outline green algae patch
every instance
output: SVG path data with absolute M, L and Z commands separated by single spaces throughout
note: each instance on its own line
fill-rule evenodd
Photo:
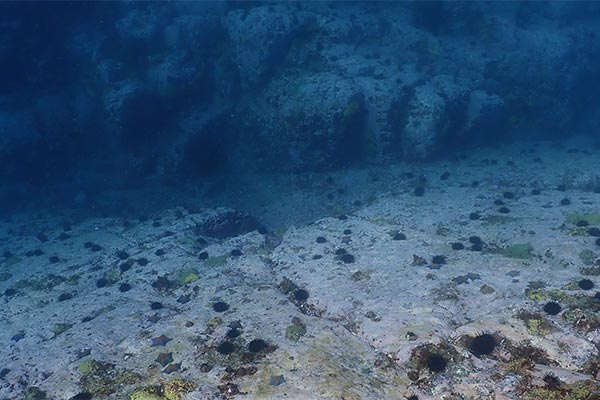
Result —
M 396 221 L 391 218 L 379 217 L 369 217 L 365 219 L 371 223 L 378 226 L 385 226 L 394 225 Z
M 593 265 L 596 258 L 596 254 L 592 251 L 588 249 L 587 249 L 585 250 L 584 250 L 579 253 L 579 257 L 583 264 L 588 266 Z
M 552 300 L 560 303 L 569 309 L 577 311 L 593 313 L 597 310 L 598 302 L 594 297 L 585 294 L 577 293 L 571 294 L 563 290 L 555 289 L 548 290 L 540 289 L 526 289 L 525 293 L 528 299 L 536 301 L 543 301 Z M 565 286 L 565 290 L 576 290 L 578 287 L 576 282 L 571 282 Z
M 181 400 L 182 396 L 183 395 L 195 389 L 196 385 L 192 382 L 181 379 L 174 379 L 176 380 L 169 381 L 164 384 L 162 388 L 164 398 L 168 400 Z
M 227 261 L 227 256 L 223 255 L 219 256 L 215 256 L 211 257 L 206 260 L 205 260 L 204 264 L 209 267 L 218 267 L 224 265 Z
M 577 295 L 571 295 L 567 294 L 564 290 L 556 289 L 551 289 L 547 290 L 543 289 L 526 289 L 525 293 L 528 299 L 537 301 L 541 301 L 550 299 L 568 305 L 574 305 L 574 298 L 579 296 Z
M 527 311 L 520 311 L 515 317 L 523 322 L 529 333 L 536 336 L 543 336 L 555 331 L 557 331 L 553 324 L 540 314 Z
M 575 213 L 576 214 L 568 214 L 565 219 L 566 224 L 575 224 L 580 221 L 584 221 L 588 223 L 588 225 L 600 225 L 600 213 L 579 214 Z
M 506 224 L 518 221 L 520 219 L 518 218 L 502 215 L 489 215 L 482 218 L 483 224 L 488 226 L 493 225 L 497 225 Z
M 8 265 L 13 265 L 21 261 L 21 258 L 20 258 L 16 256 L 13 256 L 5 260 L 5 263 Z
M 305 323 L 297 317 L 292 317 L 292 323 L 286 329 L 286 339 L 293 341 L 297 341 L 307 333 L 307 328 Z
M 25 289 L 27 288 L 34 291 L 38 291 L 52 289 L 57 286 L 67 281 L 67 278 L 62 276 L 53 274 L 49 274 L 49 275 L 41 277 L 38 279 L 26 279 L 20 280 L 15 283 L 14 287 L 18 289 Z
M 190 268 L 191 269 L 186 269 L 180 270 L 177 274 L 175 278 L 175 280 L 179 286 L 181 286 L 195 282 L 199 280 L 200 278 L 198 271 L 196 269 Z
M 130 395 L 130 400 L 164 400 L 164 397 L 161 396 L 159 391 L 157 389 L 153 388 L 141 388 L 132 393 L 131 397 Z
M 560 391 L 554 388 L 542 387 L 535 387 L 526 392 L 524 396 L 524 400 L 583 400 L 587 399 L 591 400 L 596 398 L 597 393 L 600 388 L 599 384 L 591 380 L 583 380 L 568 384 L 562 382 L 560 386 Z
M 358 282 L 361 281 L 368 281 L 371 279 L 371 275 L 372 271 L 371 270 L 367 271 L 360 271 L 360 270 L 355 272 L 351 275 L 351 279 Z
M 314 389 L 327 398 L 354 400 L 359 400 L 363 398 L 379 398 L 383 399 L 402 398 L 407 388 L 411 383 L 408 377 L 404 374 L 400 374 L 397 369 L 377 365 L 377 355 L 361 342 L 350 335 L 339 336 L 331 332 L 324 332 L 310 342 L 309 347 L 295 358 L 295 363 L 302 365 L 304 369 L 317 372 L 322 378 Z M 364 389 L 363 393 L 357 393 L 356 387 Z
M 568 233 L 569 236 L 589 236 L 588 229 L 587 227 L 577 227 L 577 226 L 570 229 L 570 231 Z
M 575 328 L 585 332 L 595 331 L 600 328 L 600 318 L 597 314 L 594 309 L 585 309 L 575 308 L 566 310 L 562 315 L 564 319 L 568 322 Z
M 7 280 L 11 278 L 12 278 L 13 275 L 10 273 L 0 273 L 0 282 L 6 281 Z
M 81 279 L 81 275 L 79 274 L 75 274 L 68 277 L 66 283 L 70 285 L 76 285 L 78 284 L 80 279 Z
M 53 325 L 52 330 L 53 334 L 54 332 L 54 337 L 58 336 L 63 333 L 72 328 L 73 324 L 63 323 L 60 323 Z
M 103 368 L 101 364 L 97 361 L 93 359 L 83 359 L 79 364 L 78 368 L 79 372 L 83 374 L 83 375 L 87 375 L 100 372 Z
M 177 238 L 176 241 L 178 244 L 185 245 L 189 245 L 197 247 L 201 247 L 200 243 L 194 238 L 189 236 L 182 236 L 184 237 Z
M 583 275 L 588 276 L 599 276 L 600 274 L 600 266 L 596 264 L 597 265 L 595 265 L 591 267 L 585 267 L 580 269 L 580 273 Z
M 29 387 L 26 392 L 25 395 L 24 400 L 44 400 L 48 399 L 46 392 L 41 390 L 37 387 Z
M 223 324 L 223 320 L 219 317 L 213 317 L 207 321 L 207 330 L 211 332 L 213 332 L 215 329 Z
M 525 340 L 515 344 L 508 339 L 503 342 L 510 356 L 509 362 L 505 366 L 506 370 L 512 373 L 523 375 L 524 372 L 526 375 L 528 369 L 532 362 L 536 364 L 548 365 L 552 365 L 553 361 L 549 357 L 548 353 L 542 349 L 534 346 L 530 340 Z
M 500 250 L 500 254 L 506 257 L 517 259 L 530 259 L 534 256 L 533 252 L 534 248 L 530 243 L 526 243 L 522 244 L 517 244 L 509 246 Z
M 134 385 L 140 382 L 142 378 L 138 373 L 125 369 L 117 369 L 114 364 L 108 363 L 104 363 L 91 359 L 81 361 L 78 367 L 82 375 L 79 381 L 80 385 L 84 391 L 90 393 L 94 397 L 105 397 L 120 391 L 126 386 Z
M 115 268 L 112 268 L 104 274 L 104 278 L 105 278 L 113 284 L 117 282 L 120 278 L 121 274 L 119 269 Z
M 549 297 L 547 291 L 538 289 L 526 289 L 525 293 L 528 299 L 536 301 L 541 301 L 545 300 Z
M 253 247 L 249 249 L 248 248 L 248 253 L 253 254 L 255 254 L 261 256 L 268 256 L 271 254 L 271 250 L 265 247 Z

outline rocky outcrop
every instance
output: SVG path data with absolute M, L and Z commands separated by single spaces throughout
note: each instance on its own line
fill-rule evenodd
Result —
M 107 6 L 100 25 L 91 17 L 76 21 L 62 20 L 58 37 L 25 41 L 16 39 L 51 32 L 52 25 L 28 25 L 13 12 L 0 21 L 6 29 L 0 34 L 0 55 L 13 54 L 14 65 L 9 70 L 18 83 L 1 85 L 3 130 L 1 155 L 19 161 L 21 152 L 33 154 L 56 137 L 61 144 L 66 132 L 78 131 L 83 143 L 95 143 L 79 149 L 83 157 L 104 160 L 107 155 L 123 162 L 122 167 L 146 177 L 201 176 L 228 168 L 247 171 L 331 170 L 368 161 L 378 163 L 401 160 L 425 160 L 440 153 L 450 143 L 466 147 L 509 135 L 569 135 L 573 124 L 591 119 L 595 95 L 591 82 L 599 72 L 600 53 L 596 44 L 597 5 L 559 5 L 495 4 L 487 8 L 477 4 L 385 5 L 354 3 L 292 3 L 262 4 L 229 2 L 225 3 L 138 3 Z M 80 171 L 75 163 L 64 171 Z M 15 146 L 32 146 L 29 153 Z
M 397 129 L 399 129 L 398 135 L 401 143 L 402 153 L 406 159 L 420 160 L 427 159 L 436 153 L 452 136 L 457 129 L 464 125 L 464 116 L 466 100 L 468 89 L 465 82 L 456 82 L 452 77 L 444 76 L 438 76 L 431 80 L 414 88 L 406 102 L 406 108 L 404 119 L 400 119 Z
M 254 90 L 268 82 L 276 70 L 285 60 L 294 42 L 302 33 L 308 14 L 295 12 L 291 3 L 284 3 L 277 5 L 256 7 L 249 10 L 236 10 L 229 12 L 225 18 L 225 27 L 227 31 L 231 47 L 231 55 L 238 69 L 243 89 L 248 90 Z
M 264 230 L 263 226 L 253 217 L 245 213 L 232 209 L 220 208 L 213 211 L 215 212 L 201 223 L 197 224 L 194 229 L 196 234 L 219 239 L 229 238 L 241 235 L 257 230 Z
M 344 79 L 332 74 L 323 73 L 278 80 L 267 87 L 262 97 L 263 101 L 258 101 L 249 106 L 242 118 L 248 121 L 248 129 L 242 132 L 241 141 L 247 152 L 246 159 L 249 167 L 258 166 L 262 169 L 274 166 L 288 171 L 329 169 L 345 165 L 350 161 L 356 161 L 363 157 L 365 134 L 364 126 L 367 114 L 366 106 L 364 97 L 352 80 Z

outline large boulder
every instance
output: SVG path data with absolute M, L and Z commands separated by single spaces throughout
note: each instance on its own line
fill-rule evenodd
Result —
M 243 157 L 251 168 L 264 170 L 275 168 L 289 171 L 300 170 L 326 170 L 350 164 L 361 159 L 365 150 L 365 126 L 367 115 L 366 99 L 352 80 L 328 73 L 319 74 L 305 74 L 289 79 L 279 79 L 273 82 L 240 118 L 244 119 L 246 128 L 240 130 L 240 146 L 243 150 Z
M 196 2 L 183 5 L 201 7 L 201 10 L 191 10 L 199 12 L 198 14 L 186 14 L 175 17 L 171 23 L 164 30 L 164 35 L 166 46 L 172 51 L 191 50 L 203 53 L 214 51 L 215 47 L 211 45 L 216 41 L 222 40 L 224 34 L 219 17 L 215 10 L 209 7 L 211 3 Z
M 457 132 L 457 137 L 471 142 L 488 142 L 494 137 L 501 138 L 507 124 L 508 118 L 503 99 L 498 95 L 481 90 L 475 90 L 470 93 L 466 110 L 465 126 Z
M 166 14 L 162 4 L 148 3 L 147 4 L 135 5 L 125 12 L 123 17 L 116 21 L 114 25 L 120 48 L 125 51 L 132 52 L 138 51 L 146 53 L 156 51 L 156 48 L 164 46 L 164 21 Z
M 224 24 L 230 39 L 233 60 L 237 64 L 242 83 L 244 89 L 254 89 L 263 85 L 269 80 L 276 68 L 283 63 L 294 41 L 302 32 L 305 21 L 309 14 L 298 12 L 293 12 L 289 8 L 294 5 L 282 3 L 278 5 L 256 7 L 249 10 L 240 9 L 231 11 L 227 14 Z
M 226 208 L 213 209 L 213 214 L 208 217 L 203 221 L 197 224 L 194 229 L 196 234 L 212 238 L 221 239 L 235 237 L 257 230 L 263 231 L 264 227 L 253 217 L 243 212 L 237 210 Z
M 403 121 L 400 121 L 399 132 L 403 156 L 408 159 L 421 160 L 429 158 L 437 153 L 448 139 L 464 122 L 464 116 L 468 86 L 463 82 L 458 81 L 450 77 L 441 75 L 423 84 L 415 87 L 407 101 L 407 105 Z
M 173 117 L 173 113 L 168 111 L 164 99 L 155 87 L 144 85 L 136 81 L 121 81 L 105 94 L 104 101 L 105 109 L 109 116 L 117 138 L 127 151 L 135 152 L 146 151 L 153 148 L 160 135 L 166 128 Z

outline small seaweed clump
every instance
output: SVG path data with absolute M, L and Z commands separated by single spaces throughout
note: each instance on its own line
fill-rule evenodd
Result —
M 556 327 L 541 314 L 528 311 L 522 310 L 517 313 L 515 317 L 523 321 L 529 333 L 536 336 L 543 336 L 555 331 Z
M 140 388 L 134 391 L 130 396 L 130 400 L 181 400 L 183 395 L 195 389 L 196 385 L 192 382 L 181 379 L 176 379 L 166 382 L 159 386 L 153 386 Z
M 523 400 L 596 400 L 600 399 L 598 392 L 600 388 L 597 382 L 590 380 L 584 380 L 575 382 L 571 384 L 567 384 L 563 382 L 556 383 L 554 379 L 546 377 L 544 380 L 545 385 L 533 387 L 529 384 L 531 380 L 526 380 L 521 389 Z
M 503 365 L 503 369 L 516 374 L 522 375 L 526 374 L 535 367 L 536 364 L 550 366 L 558 364 L 551 360 L 545 350 L 536 347 L 528 340 L 515 344 L 508 340 L 505 340 L 504 346 L 510 356 L 508 363 Z
M 286 329 L 286 335 L 285 335 L 287 339 L 293 341 L 297 341 L 306 334 L 307 330 L 306 324 L 298 317 L 293 317 L 290 325 Z
M 124 387 L 138 383 L 142 378 L 140 375 L 129 370 L 116 369 L 113 363 L 104 363 L 91 359 L 84 359 L 79 364 L 78 370 L 82 375 L 80 379 L 80 385 L 85 392 L 89 393 L 94 397 L 103 397 L 108 396 L 119 391 Z

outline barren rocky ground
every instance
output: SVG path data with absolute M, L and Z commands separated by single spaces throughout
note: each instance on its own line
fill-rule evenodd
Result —
M 26 212 L 5 218 L 1 223 L 0 307 L 0 399 L 130 399 L 134 400 L 243 398 L 258 399 L 598 399 L 600 300 L 596 290 L 600 268 L 600 192 L 596 173 L 600 166 L 597 144 L 573 142 L 566 144 L 519 144 L 468 154 L 454 161 L 417 164 L 272 179 L 264 186 L 257 177 L 240 183 L 234 199 L 218 195 L 192 209 L 181 205 L 139 218 L 84 215 L 75 209 Z

